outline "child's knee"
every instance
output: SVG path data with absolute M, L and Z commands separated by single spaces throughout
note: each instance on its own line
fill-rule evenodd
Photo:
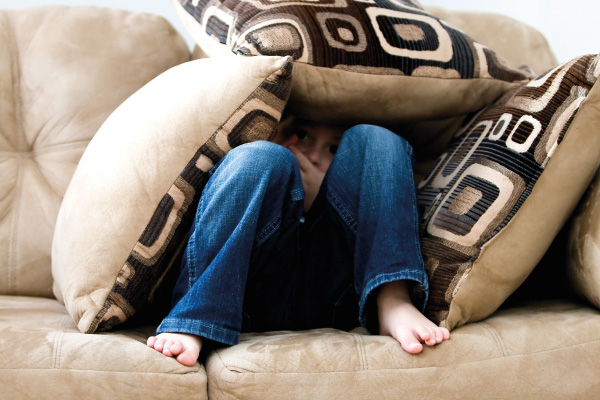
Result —
M 243 144 L 232 149 L 228 154 L 228 158 L 233 158 L 238 161 L 246 161 L 251 162 L 254 164 L 264 164 L 266 167 L 272 164 L 285 163 L 291 159 L 293 159 L 291 152 L 284 147 L 271 142 L 261 140 Z
M 271 142 L 263 141 L 255 141 L 238 146 L 230 151 L 227 156 L 229 163 L 233 165 L 238 169 L 244 169 L 244 175 L 255 175 L 258 177 L 268 175 L 276 177 L 280 176 L 286 180 L 293 171 L 294 155 L 284 147 Z
M 385 128 L 373 125 L 361 124 L 353 127 L 346 131 L 344 137 L 356 146 L 383 154 L 390 152 L 394 153 L 401 151 L 412 157 L 413 150 L 411 145 L 405 139 Z

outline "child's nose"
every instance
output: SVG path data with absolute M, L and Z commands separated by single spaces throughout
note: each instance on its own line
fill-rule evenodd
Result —
M 310 146 L 307 150 L 306 154 L 305 155 L 314 165 L 318 165 L 320 161 L 320 153 L 317 147 L 315 146 Z

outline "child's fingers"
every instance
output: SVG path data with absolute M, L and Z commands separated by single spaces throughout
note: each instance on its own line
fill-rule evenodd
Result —
M 307 172 L 311 167 L 314 168 L 313 164 L 310 161 L 307 157 L 298 150 L 295 146 L 291 145 L 288 148 L 293 154 L 297 160 L 300 167 L 301 171 Z
M 323 173 L 301 152 L 293 145 L 288 147 L 295 157 L 298 162 L 300 168 L 300 172 L 305 174 L 312 175 L 323 175 Z
M 292 134 L 287 140 L 285 146 L 286 147 L 294 146 L 299 140 L 298 136 L 296 134 Z
M 291 144 L 287 146 L 289 150 L 293 153 L 296 158 L 298 154 L 301 154 L 297 148 L 292 144 Z

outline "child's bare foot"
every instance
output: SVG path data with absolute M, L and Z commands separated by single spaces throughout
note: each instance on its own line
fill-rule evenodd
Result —
M 381 287 L 377 300 L 380 330 L 380 334 L 394 337 L 401 345 L 404 350 L 409 353 L 414 354 L 420 353 L 423 349 L 422 342 L 429 346 L 433 346 L 449 339 L 450 335 L 448 329 L 439 327 L 432 322 L 427 318 L 413 305 L 408 293 L 405 282 L 401 281 L 387 283 Z
M 198 359 L 202 343 L 201 338 L 195 335 L 176 333 L 162 333 L 158 335 L 149 337 L 147 341 L 148 346 L 162 353 L 166 356 L 173 357 L 180 363 L 186 366 L 193 366 Z

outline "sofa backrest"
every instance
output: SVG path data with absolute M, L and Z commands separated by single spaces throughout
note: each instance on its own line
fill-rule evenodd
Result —
M 503 15 L 493 13 L 469 11 L 458 11 L 435 7 L 426 7 L 426 9 L 455 27 L 465 32 L 478 42 L 484 44 L 504 57 L 515 67 L 527 65 L 538 75 L 556 66 L 558 62 L 545 37 L 536 29 L 524 23 Z
M 179 34 L 161 17 L 102 8 L 52 6 L 18 10 L 0 11 L 0 290 L 0 295 L 28 295 L 52 297 L 51 246 L 57 214 L 64 194 L 83 151 L 102 123 L 121 102 L 151 79 L 167 69 L 188 60 L 190 56 L 188 47 Z

